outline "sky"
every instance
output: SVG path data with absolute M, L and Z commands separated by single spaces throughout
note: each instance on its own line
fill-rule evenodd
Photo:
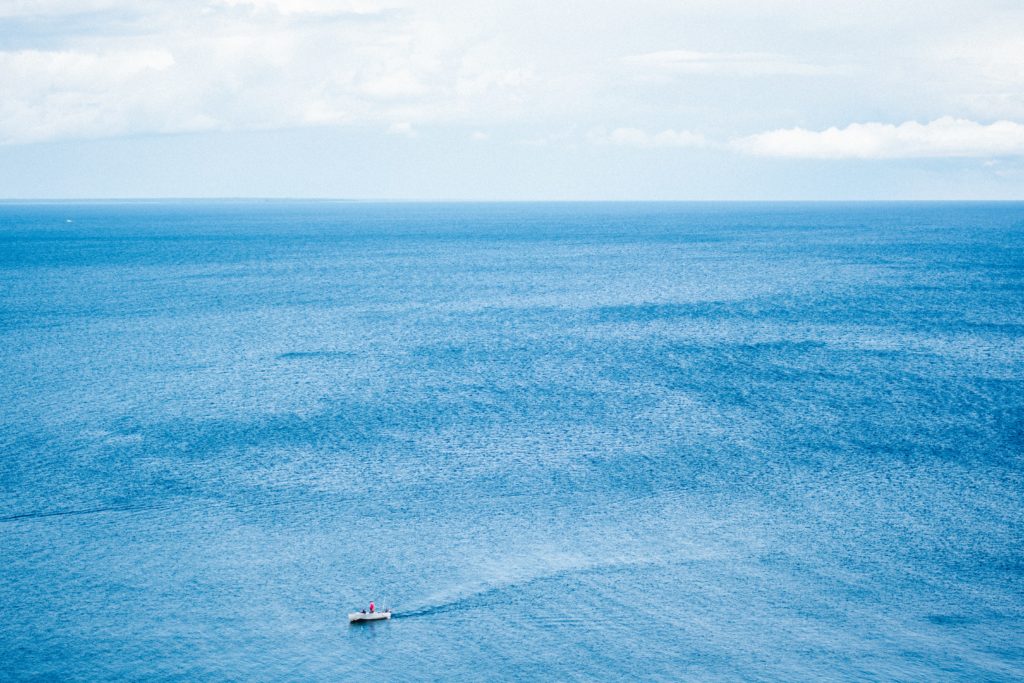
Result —
M 516 0 L 0 0 L 0 198 L 284 197 L 419 200 L 523 200 L 1024 199 L 1024 2 L 1020 0 Z

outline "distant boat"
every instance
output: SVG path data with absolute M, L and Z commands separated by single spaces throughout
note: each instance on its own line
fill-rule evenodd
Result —
M 363 611 L 351 613 L 348 614 L 349 622 L 354 623 L 366 621 L 389 620 L 392 614 L 390 609 L 382 611 L 368 612 Z

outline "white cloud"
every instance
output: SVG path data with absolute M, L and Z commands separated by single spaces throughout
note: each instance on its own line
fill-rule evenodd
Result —
M 348 14 L 373 16 L 392 7 L 375 2 L 351 0 L 219 0 L 214 4 L 223 6 L 248 8 L 258 11 L 270 11 L 285 15 L 313 14 L 326 16 Z
M 475 126 L 519 117 L 552 89 L 527 58 L 495 43 L 494 32 L 468 9 L 455 3 L 427 13 L 368 0 L 182 0 L 181 5 L 160 1 L 138 5 L 122 0 L 84 0 L 101 15 L 79 26 L 73 3 L 61 1 L 22 2 L 14 13 L 39 30 L 40 48 L 0 50 L 0 144 L 21 144 L 54 140 L 189 131 L 198 129 L 247 130 L 312 125 L 374 124 L 383 126 L 462 122 Z M 111 31 L 96 31 L 95 21 L 102 21 Z M 131 22 L 119 23 L 118 16 L 132 17 Z
M 954 102 L 979 117 L 1019 119 L 1024 117 L 1024 43 L 1021 39 L 1021 27 L 1012 25 L 973 32 L 954 41 L 943 41 L 934 46 L 929 63 L 934 69 L 927 76 L 930 81 L 943 83 L 955 93 Z
M 97 53 L 78 51 L 36 51 L 0 52 L 0 91 L 6 94 L 0 101 L 0 143 L 23 143 L 66 137 L 95 137 L 113 133 L 130 134 L 142 129 L 158 132 L 177 132 L 207 129 L 215 125 L 213 119 L 199 111 L 189 110 L 177 96 L 174 89 L 154 90 L 152 83 L 159 83 L 176 65 L 173 53 L 160 49 L 136 49 Z
M 410 122 L 397 122 L 390 125 L 388 129 L 389 134 L 401 136 L 409 138 L 413 138 L 417 136 L 417 132 Z
M 597 128 L 589 133 L 589 140 L 595 144 L 645 148 L 672 147 L 703 147 L 709 144 L 703 135 L 686 130 L 678 130 L 668 129 L 655 133 L 649 133 L 641 128 L 617 128 L 609 132 Z
M 121 7 L 125 4 L 123 0 L 6 0 L 0 7 L 0 17 L 21 17 L 28 16 L 35 17 L 49 15 L 68 15 L 102 11 Z
M 830 67 L 804 62 L 788 56 L 770 53 L 752 52 L 706 52 L 683 50 L 669 50 L 628 56 L 622 59 L 624 63 L 641 71 L 642 75 L 660 77 L 677 74 L 687 74 L 741 76 L 796 75 L 802 76 L 831 74 L 841 70 L 837 67 Z
M 841 129 L 833 127 L 820 132 L 798 128 L 774 130 L 733 140 L 730 146 L 740 151 L 759 156 L 820 159 L 886 159 L 932 157 L 983 157 L 1024 155 L 1024 125 L 1006 120 L 987 124 L 959 118 L 945 117 L 924 124 L 912 121 L 896 125 L 873 122 L 851 124 Z
M 571 127 L 583 131 L 607 121 L 627 121 L 636 128 L 603 133 L 603 144 L 639 147 L 692 147 L 707 144 L 697 133 L 659 129 L 667 121 L 683 121 L 694 131 L 766 130 L 765 120 L 796 120 L 810 115 L 829 121 L 933 119 L 946 113 L 977 120 L 1024 120 L 1024 57 L 1019 36 L 1024 25 L 1024 9 L 1004 0 L 978 0 L 968 7 L 960 0 L 837 0 L 825 4 L 814 0 L 646 0 L 642 3 L 517 3 L 505 0 L 147 0 L 0 0 L 0 141 L 8 144 L 208 129 L 231 131 L 306 126 L 365 125 L 384 132 L 394 122 L 407 122 L 417 130 L 436 124 L 460 126 L 467 142 L 473 130 L 517 130 L 516 137 L 572 145 L 554 134 Z M 836 64 L 836 45 L 842 45 L 843 63 Z

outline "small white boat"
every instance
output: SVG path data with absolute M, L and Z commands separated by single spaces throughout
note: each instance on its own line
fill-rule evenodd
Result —
M 384 610 L 386 611 L 364 612 L 356 612 L 348 614 L 349 623 L 354 623 L 368 621 L 386 620 L 390 619 L 392 614 L 390 610 Z

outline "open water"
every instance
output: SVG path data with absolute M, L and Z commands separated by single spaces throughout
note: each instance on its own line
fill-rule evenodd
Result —
M 343 680 L 370 674 L 384 680 L 1019 680 L 1024 677 L 1024 204 L 377 204 L 312 202 L 144 202 L 140 203 L 10 203 L 0 205 L 0 674 L 4 680 Z M 344 615 L 374 599 L 395 608 L 393 621 L 350 628 Z

